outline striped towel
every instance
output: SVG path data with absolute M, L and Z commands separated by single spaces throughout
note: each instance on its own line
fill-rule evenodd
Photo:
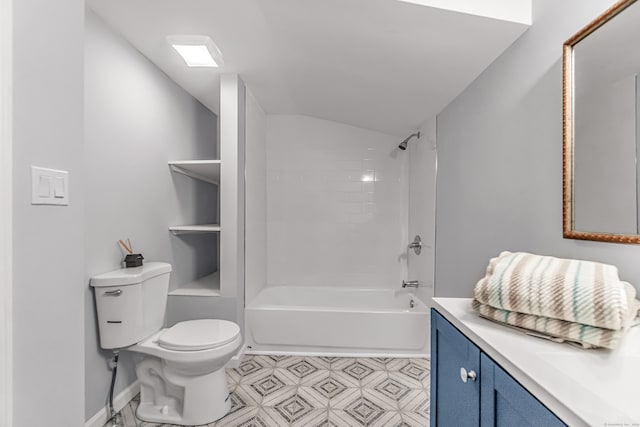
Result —
M 476 300 L 480 303 L 497 309 L 554 319 L 613 330 L 619 330 L 629 327 L 636 316 L 635 288 L 620 281 L 616 267 L 600 263 L 535 255 L 527 253 L 502 252 L 497 258 L 491 259 L 484 277 L 477 284 L 474 292 Z
M 617 348 L 627 329 L 614 330 L 597 327 L 545 317 L 502 310 L 481 303 L 473 299 L 473 309 L 482 317 L 510 326 L 529 331 L 534 331 L 545 337 L 558 341 L 566 341 L 578 344 L 585 348 L 593 348 L 600 347 L 612 349 Z

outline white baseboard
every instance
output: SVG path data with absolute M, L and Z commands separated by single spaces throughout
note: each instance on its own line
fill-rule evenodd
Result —
M 130 385 L 114 397 L 114 410 L 119 411 L 127 405 L 140 391 L 140 386 L 137 380 Z M 105 406 L 89 420 L 85 422 L 85 427 L 103 427 L 109 418 L 108 406 Z

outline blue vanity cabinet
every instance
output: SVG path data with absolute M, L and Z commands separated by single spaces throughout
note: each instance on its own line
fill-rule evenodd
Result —
M 431 409 L 430 420 L 431 426 L 478 426 L 480 422 L 480 385 L 477 377 L 480 370 L 480 350 L 452 325 L 434 310 L 432 310 L 431 321 Z M 461 377 L 461 369 L 465 370 L 465 375 Z
M 541 426 L 547 427 L 566 426 L 558 418 L 484 353 L 481 353 L 481 368 L 482 378 L 480 382 L 481 386 L 481 426 L 498 426 L 502 427 L 519 426 L 530 426 L 534 427 Z
M 566 426 L 558 418 L 457 329 L 433 308 L 431 314 L 431 426 L 474 426 L 499 427 L 526 426 L 545 427 Z

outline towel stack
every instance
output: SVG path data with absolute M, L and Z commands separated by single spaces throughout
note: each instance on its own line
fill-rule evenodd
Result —
M 577 343 L 586 348 L 602 347 L 616 348 L 629 327 L 639 322 L 640 301 L 636 300 L 636 290 L 630 284 L 620 281 L 616 267 L 600 263 L 535 255 L 527 253 L 502 252 L 497 258 L 491 259 L 484 278 L 477 283 L 474 292 L 473 308 L 482 316 L 491 320 L 531 331 L 550 338 Z

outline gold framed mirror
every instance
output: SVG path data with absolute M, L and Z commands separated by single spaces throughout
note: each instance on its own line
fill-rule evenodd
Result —
M 635 0 L 623 0 L 618 2 L 564 43 L 563 50 L 563 234 L 564 238 L 622 243 L 640 243 L 640 162 L 636 160 L 640 155 L 640 16 L 640 3 Z

